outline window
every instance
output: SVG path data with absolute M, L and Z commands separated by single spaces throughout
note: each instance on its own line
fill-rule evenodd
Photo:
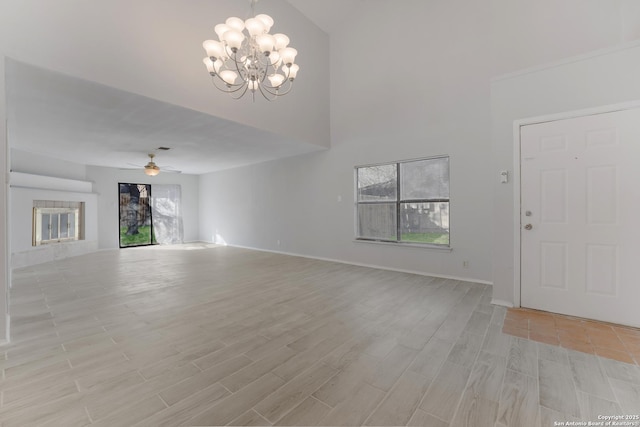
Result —
M 34 201 L 32 225 L 33 223 L 32 245 L 37 246 L 45 244 L 79 240 L 84 239 L 83 226 L 84 218 L 84 202 L 44 201 Z
M 449 157 L 446 156 L 376 165 L 356 167 L 356 178 L 357 198 L 356 202 L 357 230 L 357 239 L 361 240 L 449 246 Z

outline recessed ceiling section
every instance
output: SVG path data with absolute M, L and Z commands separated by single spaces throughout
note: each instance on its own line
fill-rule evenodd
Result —
M 171 104 L 9 59 L 6 59 L 7 114 L 8 141 L 12 148 L 81 164 L 130 169 L 132 163 L 145 164 L 148 153 L 156 152 L 161 147 L 170 147 L 170 151 L 159 151 L 158 160 L 186 173 L 200 174 L 318 151 L 321 147 Z

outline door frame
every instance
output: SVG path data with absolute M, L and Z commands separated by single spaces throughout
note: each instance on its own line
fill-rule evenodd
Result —
M 522 260 L 521 255 L 521 198 L 522 194 L 521 167 L 521 127 L 530 125 L 601 114 L 640 108 L 640 99 L 628 102 L 595 107 L 521 119 L 514 121 L 513 126 L 514 153 L 513 162 L 513 204 L 514 258 L 513 262 L 514 270 L 514 286 L 513 290 L 514 294 L 513 307 L 521 307 L 521 288 L 522 284 L 521 269 Z
M 135 244 L 122 246 L 122 237 L 121 233 L 120 226 L 122 219 L 122 209 L 120 203 L 118 204 L 118 237 L 119 249 L 129 248 L 134 247 L 140 247 L 156 245 L 158 243 L 154 243 L 153 222 L 153 216 L 151 204 L 152 190 L 152 184 L 136 183 L 130 183 L 118 182 L 118 197 L 120 202 L 120 195 L 122 194 L 120 191 L 121 185 L 137 185 L 135 186 L 143 185 L 148 188 L 148 195 L 149 203 L 148 207 L 149 211 L 150 229 L 150 243 Z

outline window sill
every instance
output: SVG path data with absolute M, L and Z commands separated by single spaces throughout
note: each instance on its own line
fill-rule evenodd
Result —
M 60 244 L 76 242 L 83 240 L 84 239 L 60 239 L 58 240 L 53 240 L 41 241 L 34 245 L 31 246 L 33 247 L 44 246 Z
M 374 240 L 354 239 L 353 242 L 356 243 L 372 244 L 377 245 L 389 246 L 406 247 L 423 249 L 439 251 L 444 252 L 450 252 L 454 249 L 449 246 L 427 244 L 409 243 L 390 242 Z

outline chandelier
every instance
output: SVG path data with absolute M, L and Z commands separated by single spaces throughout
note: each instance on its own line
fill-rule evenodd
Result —
M 282 33 L 268 34 L 275 21 L 270 16 L 263 14 L 255 15 L 255 5 L 258 0 L 251 0 L 252 18 L 245 20 L 235 17 L 230 17 L 224 23 L 214 26 L 219 40 L 207 40 L 202 43 L 208 55 L 203 60 L 216 88 L 231 95 L 236 100 L 250 92 L 254 101 L 256 92 L 261 93 L 263 97 L 270 101 L 289 93 L 300 67 L 294 62 L 298 50 L 288 46 L 289 38 Z

